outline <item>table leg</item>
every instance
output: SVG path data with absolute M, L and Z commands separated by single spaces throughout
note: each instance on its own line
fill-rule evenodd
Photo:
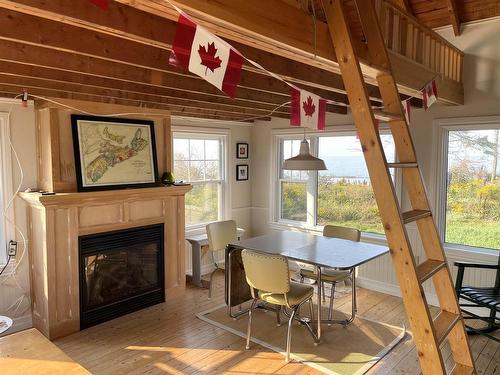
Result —
M 193 242 L 192 244 L 191 242 L 192 248 L 192 282 L 195 286 L 202 287 L 201 276 L 201 247 L 199 243 Z
M 321 337 L 321 322 L 322 322 L 321 318 L 322 302 L 321 281 L 321 267 L 317 266 L 316 265 L 317 273 L 317 281 L 318 279 L 317 286 L 318 291 L 317 294 L 317 311 L 318 309 L 317 316 L 317 338 L 319 344 Z

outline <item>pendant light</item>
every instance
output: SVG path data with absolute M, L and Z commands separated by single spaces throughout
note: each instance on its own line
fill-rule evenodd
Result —
M 284 160 L 282 168 L 285 170 L 327 170 L 326 166 L 323 160 L 315 157 L 310 154 L 309 144 L 305 137 L 301 142 L 300 147 L 299 153 L 297 156 Z

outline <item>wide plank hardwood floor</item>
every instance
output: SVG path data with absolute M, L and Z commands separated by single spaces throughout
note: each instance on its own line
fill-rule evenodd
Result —
M 185 296 L 130 314 L 58 340 L 54 343 L 73 359 L 94 374 L 213 374 L 217 373 L 238 374 L 317 374 L 321 372 L 299 363 L 284 364 L 283 356 L 254 343 L 250 350 L 245 350 L 244 339 L 195 318 L 195 313 L 223 303 L 223 280 L 220 274 L 215 276 L 216 284 L 212 300 L 207 300 L 207 290 L 187 286 Z M 408 325 L 401 298 L 358 288 L 358 313 L 368 318 L 392 324 Z M 421 374 L 414 345 L 409 334 L 398 346 L 370 370 L 369 374 Z M 479 374 L 500 374 L 500 345 L 481 336 L 471 336 L 470 341 Z M 341 289 L 336 304 L 337 308 L 347 311 L 350 307 L 350 296 L 347 288 Z M 449 347 L 445 344 L 443 350 L 448 368 L 452 365 Z

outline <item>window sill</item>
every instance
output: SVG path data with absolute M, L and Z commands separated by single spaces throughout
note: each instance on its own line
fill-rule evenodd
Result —
M 293 230 L 318 235 L 322 235 L 323 226 L 314 226 L 312 227 L 305 224 L 300 224 L 291 222 L 283 221 L 275 221 L 269 223 L 270 228 L 274 230 Z M 384 235 L 362 232 L 361 235 L 361 241 L 363 242 L 376 244 L 383 245 L 388 244 Z
M 496 262 L 500 255 L 500 251 L 498 250 L 482 248 L 463 245 L 456 244 L 444 243 L 444 248 L 446 253 L 453 256 L 453 258 L 458 258 L 465 261 L 477 261 L 492 262 Z

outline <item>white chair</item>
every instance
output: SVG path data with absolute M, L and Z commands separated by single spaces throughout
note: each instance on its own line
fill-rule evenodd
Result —
M 347 270 L 337 270 L 328 268 L 323 270 L 322 269 L 321 285 L 317 286 L 322 288 L 323 292 L 323 296 L 325 296 L 324 288 L 324 284 L 327 283 L 331 284 L 330 301 L 328 315 L 328 320 L 332 320 L 333 316 L 333 306 L 336 283 L 347 280 L 351 280 L 352 290 L 352 310 L 353 312 L 357 311 L 355 278 L 355 268 Z M 359 230 L 352 228 L 330 225 L 326 225 L 323 230 L 323 235 L 327 237 L 331 237 L 349 240 L 359 242 L 361 234 Z M 317 274 L 315 270 L 305 269 L 300 269 L 301 282 L 306 278 L 317 281 Z
M 210 299 L 212 295 L 212 283 L 214 274 L 220 270 L 225 271 L 225 263 L 217 263 L 214 253 L 224 251 L 227 244 L 237 242 L 237 228 L 235 220 L 229 220 L 227 221 L 223 221 L 211 223 L 206 226 L 206 231 L 209 244 L 209 250 L 211 254 L 213 262 L 215 266 L 215 270 L 211 273 L 210 278 L 209 294 L 208 297 Z

